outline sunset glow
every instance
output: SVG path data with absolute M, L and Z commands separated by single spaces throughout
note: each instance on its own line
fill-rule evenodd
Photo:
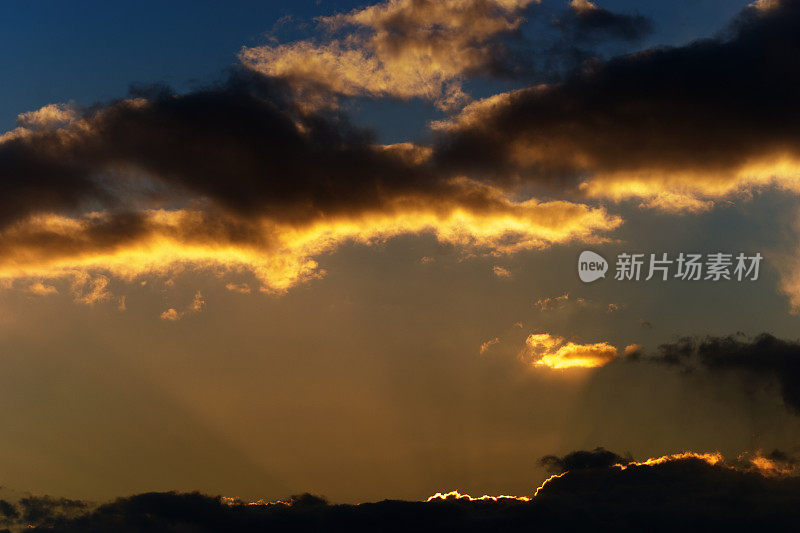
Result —
M 0 532 L 97 533 L 405 532 L 682 531 L 786 531 L 800 523 L 800 173 L 800 0 L 696 0 L 681 2 L 586 0 L 97 1 L 5 0 L 0 7 L 0 303 L 0 393 L 6 430 L 0 440 Z

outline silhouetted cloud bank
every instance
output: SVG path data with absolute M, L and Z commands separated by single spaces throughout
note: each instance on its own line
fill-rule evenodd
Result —
M 245 503 L 236 499 L 195 493 L 143 493 L 88 509 L 87 503 L 47 497 L 28 497 L 15 504 L 3 501 L 0 508 L 6 523 L 66 532 L 139 531 L 189 532 L 244 531 L 528 531 L 554 527 L 560 530 L 640 531 L 711 530 L 744 531 L 788 528 L 800 518 L 796 502 L 800 496 L 800 479 L 792 467 L 796 462 L 778 450 L 768 455 L 743 455 L 729 463 L 719 454 L 686 452 L 638 462 L 601 448 L 589 451 L 575 451 L 561 457 L 549 456 L 542 459 L 556 471 L 527 502 L 509 497 L 479 500 L 458 496 L 432 499 L 428 502 L 385 501 L 355 505 L 338 505 L 307 493 L 276 502 Z

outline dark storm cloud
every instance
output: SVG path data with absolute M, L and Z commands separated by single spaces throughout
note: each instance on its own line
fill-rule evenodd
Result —
M 779 385 L 782 398 L 787 408 L 800 415 L 800 344 L 796 341 L 782 340 L 768 334 L 762 334 L 753 339 L 744 338 L 740 336 L 708 337 L 703 339 L 687 338 L 660 346 L 656 355 L 649 357 L 638 356 L 637 361 L 650 361 L 677 367 L 689 372 L 699 369 L 703 369 L 715 372 L 739 372 L 748 375 L 776 381 Z
M 598 178 L 590 192 L 601 194 L 632 194 L 632 186 L 613 188 L 624 177 L 636 181 L 638 195 L 646 186 L 655 194 L 677 183 L 716 194 L 734 188 L 737 171 L 751 177 L 769 173 L 770 169 L 758 174 L 764 158 L 800 157 L 800 64 L 796 59 L 800 53 L 800 0 L 784 0 L 767 7 L 747 7 L 722 36 L 672 48 L 656 48 L 595 63 L 561 83 L 513 92 L 468 107 L 459 119 L 449 125 L 439 142 L 437 158 L 443 167 L 503 177 L 517 176 L 570 189 L 587 178 Z

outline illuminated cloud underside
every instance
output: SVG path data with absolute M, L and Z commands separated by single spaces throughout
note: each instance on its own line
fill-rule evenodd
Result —
M 557 370 L 576 368 L 592 368 L 602 366 L 617 358 L 618 353 L 616 348 L 605 342 L 589 344 L 578 344 L 567 341 L 563 338 L 544 333 L 529 335 L 525 342 L 526 346 L 521 355 L 523 359 L 538 367 L 545 367 Z
M 368 245 L 406 234 L 431 234 L 441 243 L 455 246 L 469 254 L 509 254 L 575 240 L 597 242 L 602 240 L 601 233 L 617 227 L 621 221 L 602 210 L 567 202 L 538 203 L 534 201 L 515 203 L 507 200 L 494 210 L 475 212 L 459 206 L 435 209 L 416 202 L 398 202 L 395 209 L 385 212 L 321 220 L 297 226 L 265 219 L 247 221 L 244 232 L 239 226 L 243 223 L 228 215 L 189 210 L 150 210 L 137 213 L 139 232 L 106 239 L 97 236 L 113 216 L 107 213 L 93 213 L 80 218 L 46 215 L 35 216 L 13 225 L 1 233 L 0 279 L 33 278 L 40 282 L 44 279 L 74 277 L 80 273 L 106 273 L 129 281 L 144 275 L 165 276 L 188 269 L 207 269 L 230 272 L 249 271 L 261 282 L 263 291 L 281 293 L 298 284 L 325 275 L 315 258 L 334 251 L 345 242 Z M 43 292 L 37 285 L 34 291 Z
M 718 452 L 710 452 L 702 453 L 687 451 L 643 460 L 616 464 L 611 467 L 622 471 L 632 467 L 652 467 L 674 462 L 693 460 L 702 461 L 712 466 L 718 466 L 748 472 L 756 472 L 765 477 L 784 477 L 798 475 L 797 465 L 765 457 L 760 451 L 750 454 L 746 453 L 739 456 L 734 464 L 728 464 L 722 454 Z M 538 496 L 548 483 L 568 475 L 571 471 L 567 471 L 551 475 L 535 490 L 532 497 L 524 496 L 512 496 L 506 495 L 473 497 L 454 490 L 446 493 L 439 492 L 427 498 L 426 502 L 453 500 L 484 501 L 515 500 L 525 502 L 531 501 Z
M 587 197 L 615 201 L 638 200 L 641 207 L 670 212 L 697 212 L 711 209 L 717 201 L 745 196 L 770 187 L 800 195 L 800 158 L 795 152 L 778 148 L 719 169 L 681 164 L 663 165 L 657 160 L 630 169 L 606 170 L 607 162 L 599 159 L 597 148 L 568 135 L 555 134 L 543 137 L 522 134 L 510 140 L 505 149 L 508 160 L 522 168 L 546 167 L 553 165 L 569 168 L 571 173 L 590 176 L 578 184 L 578 191 Z M 491 96 L 471 103 L 452 119 L 431 122 L 431 128 L 444 134 L 480 131 L 491 126 L 495 117 L 512 113 L 519 100 L 546 99 L 548 94 L 559 91 L 559 86 L 540 85 L 534 87 Z
M 462 494 L 456 490 L 445 493 L 438 492 L 424 500 L 427 502 L 437 501 L 456 500 L 479 501 L 492 501 L 496 502 L 502 500 L 514 500 L 526 502 L 531 500 L 531 498 L 523 496 L 500 495 L 496 496 L 485 495 L 478 497 L 473 497 L 467 494 Z

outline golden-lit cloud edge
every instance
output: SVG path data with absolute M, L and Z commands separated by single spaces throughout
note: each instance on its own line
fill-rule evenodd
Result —
M 744 472 L 750 472 L 757 473 L 766 478 L 794 477 L 800 475 L 800 465 L 790 461 L 781 461 L 764 455 L 761 451 L 741 453 L 734 461 L 729 463 L 720 452 L 699 452 L 687 451 L 636 461 L 620 462 L 609 467 L 613 469 L 624 470 L 631 468 L 644 468 L 653 467 L 670 463 L 691 460 L 701 461 L 709 465 Z M 511 500 L 523 502 L 533 501 L 549 483 L 570 474 L 571 470 L 550 475 L 541 485 L 536 488 L 531 496 L 496 495 L 498 496 L 485 495 L 478 497 L 463 494 L 456 490 L 445 492 L 438 492 L 422 501 L 430 502 L 454 500 L 473 501 L 494 501 Z
M 617 349 L 606 341 L 601 342 L 582 344 L 576 343 L 548 333 L 535 333 L 529 335 L 525 341 L 525 346 L 520 355 L 521 360 L 535 367 L 542 367 L 554 370 L 562 370 L 578 368 L 595 368 L 603 366 L 616 359 L 619 354 Z M 622 351 L 627 354 L 638 349 L 638 345 L 629 345 Z
M 718 169 L 697 165 L 677 164 L 673 167 L 660 165 L 658 161 L 631 169 L 608 170 L 603 167 L 607 164 L 593 157 L 594 148 L 582 146 L 581 141 L 565 136 L 551 136 L 545 140 L 520 136 L 511 139 L 504 149 L 507 160 L 522 169 L 555 164 L 569 169 L 571 174 L 588 176 L 578 183 L 575 192 L 578 196 L 611 202 L 636 201 L 641 208 L 677 214 L 706 212 L 718 204 L 748 197 L 761 190 L 774 189 L 793 194 L 800 194 L 800 156 L 794 151 L 778 146 Z M 520 101 L 537 101 L 561 90 L 562 86 L 542 84 L 533 87 L 502 93 L 472 102 L 451 118 L 430 122 L 431 129 L 444 135 L 475 134 L 494 122 L 495 117 L 513 113 Z
M 145 276 L 167 276 L 184 271 L 205 269 L 222 272 L 251 272 L 267 293 L 282 293 L 299 284 L 325 276 L 317 259 L 347 243 L 369 246 L 402 235 L 432 235 L 442 244 L 451 245 L 468 254 L 503 255 L 542 248 L 565 242 L 601 242 L 605 233 L 619 226 L 621 220 L 599 208 L 567 202 L 510 201 L 496 191 L 491 208 L 474 209 L 457 203 L 432 205 L 425 199 L 398 199 L 387 210 L 320 219 L 303 224 L 279 222 L 266 218 L 242 219 L 220 212 L 187 209 L 167 210 L 162 209 L 146 210 L 120 217 L 108 212 L 90 213 L 78 218 L 59 215 L 36 215 L 14 224 L 0 232 L 0 278 L 11 284 L 18 280 L 32 280 L 27 286 L 35 293 L 49 292 L 42 282 L 58 278 L 103 280 L 110 276 L 129 281 Z M 230 291 L 247 292 L 249 288 L 228 284 Z M 102 299 L 103 287 L 96 287 L 94 300 Z

